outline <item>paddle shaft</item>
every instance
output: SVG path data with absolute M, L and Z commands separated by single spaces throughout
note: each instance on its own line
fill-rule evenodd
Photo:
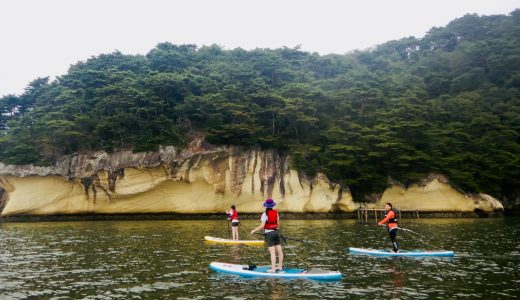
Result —
M 400 226 L 397 227 L 397 228 L 402 230 L 405 231 L 409 232 L 422 236 L 422 235 L 414 231 L 404 228 Z M 387 226 L 382 224 L 381 224 L 383 226 Z
M 421 235 L 422 237 L 422 235 L 414 231 L 404 228 L 403 228 L 399 226 L 398 228 L 403 230 L 406 231 L 419 235 Z
M 229 225 L 230 222 L 231 221 L 227 220 L 228 231 L 228 235 L 229 239 L 231 239 L 230 224 Z
M 312 267 L 307 263 L 294 252 L 291 248 L 292 247 L 288 247 L 289 251 L 299 260 L 305 265 L 306 265 L 309 270 Z M 280 236 L 282 240 L 283 240 L 286 245 L 288 245 L 287 240 L 287 239 L 292 240 L 303 242 L 305 241 L 290 238 L 286 238 L 285 236 L 280 233 Z M 267 235 L 264 233 L 259 233 L 255 232 L 255 234 L 262 235 Z
M 411 233 L 409 236 L 423 244 L 433 248 L 434 248 L 438 247 L 434 245 L 430 242 L 427 242 L 423 240 L 428 238 L 423 235 L 414 231 L 404 228 L 403 228 L 399 226 L 398 228 L 401 229 L 406 232 Z

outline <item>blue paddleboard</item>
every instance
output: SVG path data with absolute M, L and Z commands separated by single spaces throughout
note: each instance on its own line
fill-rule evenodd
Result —
M 212 262 L 209 267 L 213 270 L 219 272 L 249 277 L 259 277 L 282 278 L 290 279 L 301 278 L 319 280 L 338 280 L 342 278 L 342 274 L 337 271 L 332 271 L 317 269 L 310 269 L 310 270 L 291 268 L 284 268 L 283 271 L 279 271 L 274 273 L 270 273 L 266 272 L 271 268 L 268 266 L 260 266 L 253 268 L 249 268 L 249 266 L 236 264 L 216 262 Z
M 363 254 L 377 256 L 409 256 L 413 257 L 426 256 L 449 257 L 455 255 L 453 251 L 447 251 L 441 250 L 435 251 L 413 250 L 401 250 L 396 253 L 392 251 L 388 250 L 381 250 L 364 248 L 360 248 L 350 247 L 349 252 L 353 254 Z

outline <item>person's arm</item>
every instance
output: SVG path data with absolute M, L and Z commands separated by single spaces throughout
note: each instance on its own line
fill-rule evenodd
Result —
M 394 217 L 394 212 L 392 211 L 390 211 L 384 219 L 379 222 L 378 221 L 378 225 L 385 225 L 385 223 L 387 223 L 390 219 Z
M 264 228 L 265 224 L 265 221 L 262 221 L 260 226 L 257 227 L 251 231 L 251 234 L 253 234 L 258 231 Z
M 267 215 L 263 214 L 262 214 L 261 218 L 261 222 L 260 226 L 259 226 L 251 231 L 251 234 L 254 234 L 255 232 L 260 230 L 264 228 L 265 224 L 267 221 Z

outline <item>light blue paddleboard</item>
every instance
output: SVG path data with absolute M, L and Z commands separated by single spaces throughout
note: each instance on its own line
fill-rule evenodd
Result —
M 213 270 L 219 272 L 249 277 L 259 277 L 282 278 L 290 279 L 301 278 L 319 280 L 338 280 L 342 278 L 342 274 L 337 271 L 332 271 L 317 269 L 310 269 L 310 270 L 291 268 L 284 268 L 283 271 L 279 271 L 274 273 L 270 273 L 266 272 L 271 268 L 268 266 L 261 266 L 257 267 L 252 270 L 246 265 L 216 262 L 212 262 L 209 267 Z
M 409 256 L 413 257 L 426 256 L 450 257 L 455 255 L 453 251 L 446 251 L 442 250 L 436 251 L 412 250 L 401 250 L 396 253 L 392 251 L 388 250 L 381 250 L 364 248 L 360 248 L 350 247 L 349 252 L 353 254 L 363 254 L 377 256 Z

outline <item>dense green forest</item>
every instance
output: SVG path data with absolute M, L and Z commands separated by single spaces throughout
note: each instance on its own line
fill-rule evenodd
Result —
M 311 174 L 322 171 L 333 180 L 349 187 L 356 199 L 385 189 L 389 177 L 408 185 L 433 171 L 447 175 L 453 184 L 467 191 L 488 193 L 501 198 L 520 195 L 520 8 L 507 15 L 493 16 L 466 15 L 441 28 L 433 28 L 421 39 L 410 37 L 388 42 L 365 51 L 355 51 L 344 55 L 308 53 L 296 48 L 242 50 L 226 50 L 216 45 L 202 47 L 161 43 L 145 55 L 127 55 L 117 52 L 97 56 L 71 66 L 68 73 L 53 80 L 39 78 L 28 84 L 23 94 L 3 96 L 0 100 L 0 159 L 3 163 L 50 165 L 61 155 L 90 150 L 116 151 L 122 149 L 144 151 L 157 149 L 161 145 L 184 146 L 193 136 L 203 134 L 210 143 L 255 146 L 275 149 L 293 156 L 293 167 Z

